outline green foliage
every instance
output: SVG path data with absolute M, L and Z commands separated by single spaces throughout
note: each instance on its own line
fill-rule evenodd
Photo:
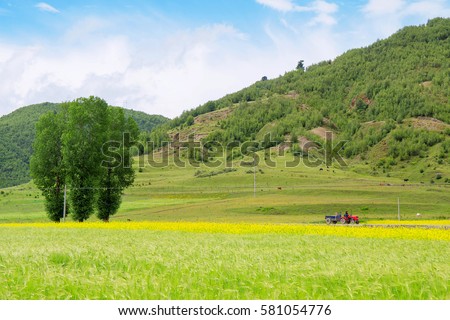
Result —
M 21 108 L 11 113 L 0 118 L 0 135 L 2 138 L 0 141 L 0 188 L 17 185 L 30 181 L 31 177 L 29 169 L 30 165 L 30 159 L 33 152 L 32 144 L 35 138 L 35 126 L 41 116 L 50 112 L 61 112 L 61 104 L 50 103 L 46 102 Z M 126 119 L 132 117 L 138 125 L 140 130 L 150 131 L 168 121 L 165 117 L 157 115 L 149 115 L 142 112 L 124 109 Z
M 134 110 L 119 108 L 124 111 L 124 115 L 127 119 L 132 118 L 137 125 L 140 131 L 146 131 L 150 132 L 155 128 L 168 122 L 170 120 L 164 116 L 158 115 L 150 115 L 144 112 Z
M 185 125 L 186 126 L 190 126 L 194 124 L 194 117 L 191 115 L 189 115 L 186 120 Z
M 98 181 L 101 173 L 102 154 L 101 152 L 103 143 L 107 142 L 108 119 L 107 115 L 108 109 L 107 103 L 102 99 L 95 97 L 88 98 L 80 98 L 64 104 L 63 107 L 67 112 L 67 121 L 64 132 L 62 136 L 63 144 L 63 154 L 64 162 L 67 172 L 67 177 L 72 188 L 70 195 L 71 203 L 73 210 L 73 218 L 80 222 L 88 219 L 94 208 L 95 194 L 94 187 L 98 185 Z
M 116 109 L 108 108 L 108 122 L 107 136 L 108 146 L 115 146 L 114 151 L 110 155 L 107 150 L 103 150 L 103 159 L 101 168 L 97 204 L 97 217 L 104 221 L 109 221 L 110 216 L 115 214 L 120 207 L 123 190 L 133 184 L 135 176 L 134 170 L 132 168 L 132 160 L 130 149 L 133 145 L 132 138 L 138 136 L 139 130 L 134 120 L 130 118 L 126 119 L 122 109 Z
M 203 178 L 217 176 L 217 175 L 229 173 L 237 171 L 237 169 L 235 168 L 223 168 L 225 169 L 217 170 L 216 171 L 214 170 L 209 172 L 207 171 L 197 170 L 194 175 L 195 177 L 199 178 Z
M 160 148 L 168 144 L 170 140 L 168 133 L 168 128 L 165 124 L 157 127 L 150 132 L 146 131 L 141 131 L 138 139 L 139 141 L 138 147 L 139 154 L 149 153 L 156 149 Z
M 296 68 L 297 70 L 301 70 L 303 71 L 305 70 L 304 61 L 305 60 L 300 60 L 297 65 Z
M 27 182 L 31 179 L 29 171 L 30 159 L 32 152 L 32 145 L 35 135 L 35 125 L 40 116 L 48 112 L 52 112 L 58 110 L 58 104 L 44 103 L 22 108 L 0 118 L 0 188 L 17 185 Z
M 53 221 L 59 222 L 63 216 L 64 196 L 64 187 L 66 180 L 66 175 L 65 168 L 63 164 L 62 143 L 62 135 L 65 123 L 65 114 L 60 114 L 50 112 L 42 116 L 36 126 L 36 137 L 33 145 L 34 153 L 31 159 L 30 169 L 36 186 L 41 189 L 46 201 L 45 203 L 48 216 Z
M 133 119 L 126 118 L 122 109 L 109 107 L 105 101 L 97 97 L 78 98 L 71 102 L 63 103 L 61 113 L 49 113 L 41 117 L 36 127 L 37 135 L 34 144 L 35 152 L 32 157 L 31 168 L 36 185 L 43 193 L 46 199 L 45 203 L 49 218 L 57 222 L 62 217 L 63 207 L 63 187 L 66 183 L 70 185 L 69 197 L 74 219 L 81 222 L 87 219 L 93 212 L 96 204 L 99 218 L 105 221 L 109 221 L 109 216 L 116 213 L 121 203 L 122 191 L 134 182 L 134 174 L 130 150 L 139 132 L 137 125 Z
M 388 142 L 389 148 L 388 154 L 394 158 L 398 158 L 401 160 L 407 160 L 415 156 L 420 156 L 424 157 L 426 152 L 431 147 L 443 140 L 442 134 L 436 132 L 424 130 L 415 130 L 411 128 L 398 128 L 392 132 L 392 134 Z
M 354 156 L 365 152 L 377 144 L 389 134 L 396 126 L 395 122 L 392 120 L 388 120 L 382 125 L 378 127 L 359 127 L 352 136 L 348 137 L 350 141 L 345 145 L 344 154 L 347 158 L 348 157 Z

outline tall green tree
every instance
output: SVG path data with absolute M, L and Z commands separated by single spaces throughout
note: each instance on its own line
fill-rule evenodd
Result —
M 64 187 L 66 180 L 66 172 L 63 164 L 62 143 L 62 133 L 64 129 L 64 114 L 57 114 L 52 112 L 42 116 L 36 126 L 36 135 L 33 146 L 34 152 L 30 164 L 31 173 L 35 184 L 42 192 L 45 198 L 45 205 L 48 216 L 53 221 L 59 222 L 63 216 L 64 196 Z
M 298 65 L 297 63 L 296 69 L 299 70 L 305 71 L 304 62 L 304 60 L 299 60 Z
M 73 211 L 73 218 L 77 221 L 81 222 L 89 218 L 94 210 L 96 192 L 96 188 L 100 180 L 101 170 L 102 155 L 101 151 L 102 145 L 106 140 L 106 135 L 108 123 L 108 104 L 102 99 L 92 96 L 88 98 L 79 98 L 62 106 L 67 112 L 68 120 L 62 136 L 63 144 L 63 152 L 64 164 L 66 168 L 67 178 L 71 185 L 70 200 Z
M 120 207 L 123 191 L 126 188 L 131 185 L 134 181 L 135 174 L 132 168 L 132 158 L 131 149 L 133 146 L 133 141 L 139 136 L 139 131 L 135 122 L 130 118 L 126 120 L 122 109 L 108 109 L 108 121 L 109 119 L 107 134 L 108 141 L 103 144 L 103 160 L 101 165 L 101 169 L 97 202 L 97 217 L 105 222 L 109 221 L 110 216 L 115 214 Z

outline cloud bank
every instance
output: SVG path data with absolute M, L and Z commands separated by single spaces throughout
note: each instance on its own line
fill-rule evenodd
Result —
M 423 1 L 383 0 L 368 0 L 358 7 L 340 2 L 317 0 L 308 1 L 292 0 L 254 0 L 253 5 L 264 13 L 265 19 L 249 19 L 239 29 L 233 20 L 217 22 L 181 22 L 158 12 L 113 12 L 97 14 L 89 8 L 82 14 L 68 14 L 64 8 L 56 8 L 44 2 L 35 5 L 39 10 L 56 14 L 45 17 L 47 21 L 57 20 L 58 29 L 50 30 L 51 36 L 44 35 L 30 36 L 26 39 L 0 36 L 0 74 L 8 76 L 0 77 L 0 116 L 22 106 L 46 101 L 55 102 L 72 100 L 81 96 L 95 95 L 104 98 L 108 103 L 171 117 L 179 115 L 183 110 L 193 108 L 210 100 L 217 99 L 251 84 L 265 76 L 273 78 L 294 69 L 300 59 L 308 65 L 333 58 L 349 49 L 368 45 L 377 39 L 386 37 L 407 24 L 425 23 L 427 19 L 439 16 L 450 16 L 450 5 L 448 0 Z M 7 14 L 15 7 L 8 7 Z

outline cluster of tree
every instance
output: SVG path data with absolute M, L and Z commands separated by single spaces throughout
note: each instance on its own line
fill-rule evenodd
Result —
M 391 119 L 379 126 L 371 126 L 366 128 L 359 126 L 353 135 L 347 138 L 348 142 L 344 148 L 344 154 L 346 157 L 350 157 L 358 155 L 363 153 L 369 150 L 369 148 L 376 145 L 390 133 L 397 126 L 395 122 Z
M 159 126 L 151 131 L 141 131 L 138 140 L 139 140 L 138 149 L 139 154 L 143 154 L 151 152 L 160 148 L 168 144 L 170 138 L 167 132 L 167 127 L 163 126 Z
M 119 209 L 123 190 L 134 182 L 134 174 L 130 152 L 134 139 L 139 135 L 139 130 L 135 121 L 129 117 L 125 117 L 123 109 L 109 107 L 105 101 L 97 97 L 78 98 L 71 102 L 63 103 L 59 112 L 49 112 L 41 117 L 36 126 L 36 137 L 33 144 L 34 153 L 31 159 L 31 173 L 35 183 L 45 196 L 45 205 L 49 218 L 54 221 L 59 221 L 63 217 L 64 207 L 64 186 L 69 185 L 69 203 L 67 213 L 71 212 L 73 219 L 81 222 L 87 219 L 96 209 L 98 218 L 106 221 Z
M 61 108 L 61 104 L 49 103 L 42 103 L 21 108 L 11 113 L 0 118 L 0 135 L 2 138 L 0 141 L 0 188 L 7 187 L 29 182 L 31 178 L 29 169 L 30 165 L 30 159 L 32 152 L 32 146 L 35 136 L 35 127 L 37 122 L 42 115 L 49 112 L 60 112 Z M 150 131 L 154 128 L 168 122 L 170 119 L 157 115 L 149 115 L 143 112 L 124 109 L 125 117 L 134 119 L 142 131 Z M 120 107 L 111 107 L 115 109 Z
M 450 138 L 447 138 L 441 145 L 441 149 L 439 153 L 439 161 L 444 161 L 444 159 L 447 159 L 447 164 L 450 164 L 450 159 L 449 155 L 450 151 Z M 446 135 L 450 137 L 450 132 Z
M 407 160 L 414 156 L 426 157 L 426 151 L 431 147 L 444 140 L 444 135 L 441 133 L 420 129 L 422 130 L 415 130 L 412 128 L 406 127 L 408 128 L 399 128 L 393 131 L 388 143 L 389 147 L 388 154 L 394 159 L 398 158 L 401 160 Z
M 58 109 L 58 104 L 44 103 L 43 104 L 33 105 L 16 110 L 13 112 L 0 118 L 0 188 L 12 186 L 24 183 L 30 181 L 29 168 L 29 162 L 32 151 L 32 142 L 34 138 L 35 126 L 37 119 L 43 114 L 50 111 L 54 111 Z
M 286 115 L 290 114 L 295 106 L 292 100 L 281 97 L 269 103 L 267 103 L 260 101 L 254 103 L 242 102 L 236 110 L 226 119 L 221 122 L 220 126 L 222 130 L 216 131 L 206 138 L 206 141 L 217 141 L 226 144 L 235 141 L 247 141 L 256 139 L 256 135 L 266 124 L 278 119 L 286 117 Z
M 144 112 L 133 110 L 127 109 L 123 109 L 126 118 L 132 118 L 136 122 L 138 126 L 140 131 L 149 132 L 153 130 L 153 129 L 166 123 L 170 120 L 164 116 L 158 115 L 150 115 Z M 116 107 L 119 108 L 121 107 Z

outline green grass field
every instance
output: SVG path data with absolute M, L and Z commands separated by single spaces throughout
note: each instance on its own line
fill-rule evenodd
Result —
M 262 234 L 189 233 L 177 231 L 31 228 L 10 228 L 2 227 L 0 235 L 1 252 L 0 257 L 0 299 L 449 299 L 450 259 L 450 247 L 446 241 L 352 238 L 331 236 Z
M 450 184 L 422 184 L 417 182 L 405 182 L 401 179 L 358 174 L 349 169 L 319 167 L 309 168 L 302 165 L 291 168 L 286 168 L 285 163 L 293 160 L 289 154 L 285 157 L 275 158 L 277 167 L 272 169 L 262 163 L 258 167 L 256 181 L 256 197 L 253 193 L 253 176 L 251 167 L 240 167 L 235 165 L 236 171 L 203 178 L 194 177 L 197 171 L 208 173 L 222 170 L 223 166 L 219 168 L 212 168 L 202 165 L 198 168 L 189 165 L 185 168 L 179 168 L 170 161 L 168 166 L 160 168 L 152 168 L 147 166 L 138 172 L 134 186 L 126 190 L 120 210 L 111 220 L 206 221 L 226 221 L 293 223 L 324 223 L 323 215 L 346 210 L 352 213 L 359 215 L 362 221 L 386 219 L 397 219 L 397 199 L 400 198 L 402 219 L 415 219 L 417 213 L 421 213 L 423 219 L 450 219 Z M 31 183 L 14 188 L 0 190 L 0 222 L 33 221 L 46 221 L 42 195 Z
M 0 299 L 450 299 L 450 246 L 447 240 L 384 239 L 333 235 L 261 234 L 231 234 L 158 230 L 126 230 L 23 227 L 8 227 L 11 222 L 47 222 L 41 193 L 30 183 L 18 187 L 0 190 L 0 288 Z M 204 167 L 177 168 L 174 164 L 164 168 L 144 168 L 137 176 L 134 186 L 126 190 L 121 208 L 111 221 L 201 221 L 268 224 L 324 224 L 324 215 L 347 210 L 360 216 L 362 223 L 397 219 L 397 199 L 400 198 L 402 220 L 448 220 L 450 216 L 450 186 L 442 184 L 407 183 L 398 178 L 361 175 L 349 170 L 322 167 L 310 168 L 300 166 L 293 168 L 283 167 L 283 158 L 277 158 L 278 169 L 258 165 L 256 196 L 254 196 L 252 167 L 236 167 L 236 171 L 203 178 L 194 177 L 198 170 L 208 173 L 222 169 Z

